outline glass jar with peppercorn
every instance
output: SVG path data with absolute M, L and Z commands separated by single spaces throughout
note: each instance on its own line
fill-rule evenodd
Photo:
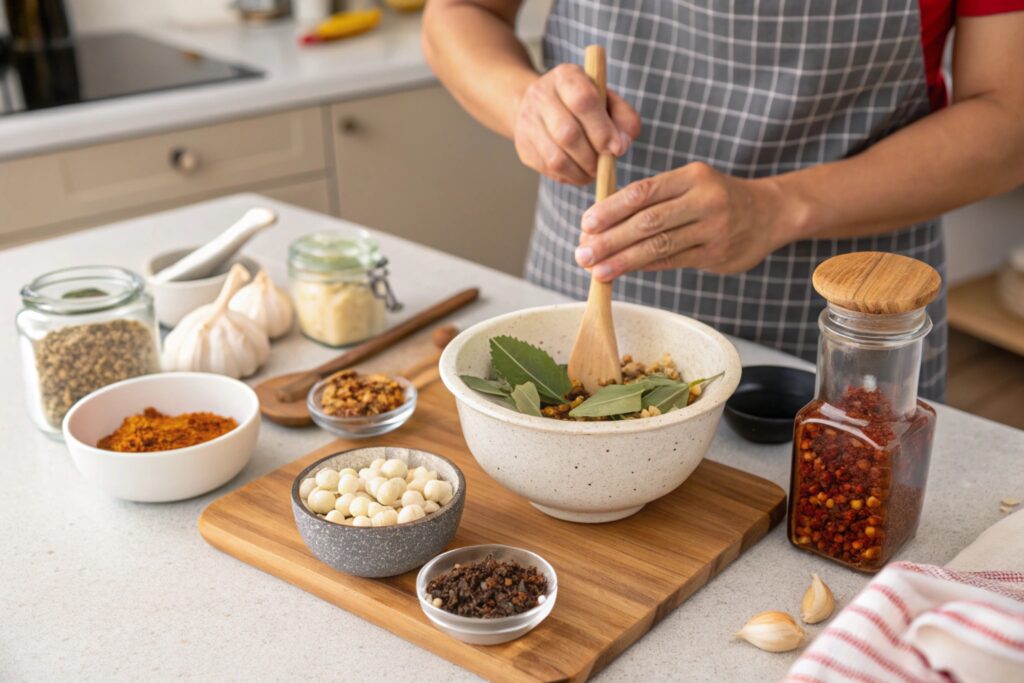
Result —
M 813 286 L 829 303 L 819 318 L 820 335 L 817 368 L 818 389 L 815 399 L 796 414 L 788 534 L 794 546 L 825 556 L 860 571 L 877 572 L 916 532 L 922 508 L 936 418 L 934 410 L 916 396 L 923 340 L 933 326 L 924 307 L 936 297 L 942 284 L 939 274 L 927 264 L 898 254 L 863 252 L 836 256 L 822 263 L 813 274 Z

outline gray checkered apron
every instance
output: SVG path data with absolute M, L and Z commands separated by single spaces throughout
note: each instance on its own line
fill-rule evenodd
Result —
M 582 63 L 584 46 L 595 42 L 606 47 L 609 85 L 635 106 L 643 121 L 643 132 L 617 166 L 619 186 L 702 159 L 722 172 L 742 177 L 770 176 L 849 156 L 931 112 L 924 75 L 917 0 L 785 0 L 698 2 L 679 0 L 556 0 L 546 27 L 543 56 L 548 67 L 563 63 Z M 810 286 L 815 265 L 836 254 L 868 250 L 895 252 L 921 259 L 945 274 L 945 256 L 940 223 L 937 219 L 873 237 L 798 241 L 769 255 L 762 264 L 740 275 L 720 275 L 689 269 L 624 275 L 614 283 L 614 298 L 677 311 L 709 323 L 722 331 L 814 361 L 818 339 L 817 318 L 825 303 Z M 586 296 L 589 276 L 573 260 L 582 212 L 594 202 L 593 187 L 580 188 L 543 179 L 526 271 L 528 280 L 580 299 Z M 946 291 L 928 310 L 936 327 L 926 339 L 920 383 L 920 395 L 942 401 L 945 387 Z

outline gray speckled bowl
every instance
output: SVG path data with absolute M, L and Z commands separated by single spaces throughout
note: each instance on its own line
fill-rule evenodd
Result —
M 336 570 L 359 577 L 376 578 L 398 575 L 416 569 L 441 552 L 453 538 L 460 523 L 466 496 L 466 482 L 460 469 L 446 458 L 425 451 L 392 447 L 365 447 L 333 454 L 319 460 L 303 470 L 294 480 L 291 493 L 292 507 L 298 531 L 309 549 L 316 557 Z M 357 470 L 368 465 L 376 458 L 405 460 L 410 468 L 421 466 L 437 471 L 439 476 L 453 485 L 454 498 L 436 512 L 416 521 L 385 527 L 356 527 L 337 524 L 318 517 L 303 505 L 299 493 L 301 481 L 327 467 L 339 469 L 351 467 Z
M 563 421 L 521 414 L 467 387 L 459 375 L 487 376 L 490 371 L 489 338 L 508 334 L 545 349 L 558 362 L 567 362 L 585 305 L 576 303 L 526 309 L 486 320 L 463 331 L 447 345 L 440 360 L 440 377 L 456 399 L 462 430 L 470 451 L 484 470 L 502 485 L 525 498 L 544 513 L 569 521 L 595 523 L 617 520 L 638 512 L 644 505 L 674 490 L 694 471 L 710 447 L 726 400 L 738 385 L 742 366 L 735 348 L 723 335 L 699 321 L 668 311 L 616 301 L 612 306 L 620 352 L 647 364 L 669 352 L 688 381 L 723 373 L 692 405 L 652 418 L 596 422 Z

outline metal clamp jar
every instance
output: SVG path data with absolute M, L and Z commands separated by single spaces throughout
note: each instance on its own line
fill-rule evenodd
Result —
M 66 412 L 82 397 L 111 383 L 159 370 L 157 332 L 152 299 L 145 293 L 143 280 L 133 272 L 113 266 L 89 266 L 62 269 L 42 275 L 23 287 L 20 294 L 24 306 L 15 317 L 19 335 L 24 379 L 30 414 L 39 428 L 49 435 L 60 439 L 62 421 Z
M 387 261 L 380 253 L 377 244 L 366 230 L 355 229 L 348 231 L 322 232 L 303 236 L 290 245 L 288 258 L 290 282 L 300 328 L 304 335 L 320 343 L 333 347 L 351 345 L 382 332 L 386 323 L 386 312 L 400 309 L 387 279 Z
M 923 339 L 933 327 L 924 307 L 938 294 L 942 281 L 935 270 L 922 262 L 896 254 L 869 252 L 836 256 L 822 263 L 813 274 L 813 286 L 829 303 L 820 316 L 816 398 L 796 415 L 788 529 L 790 543 L 861 571 L 877 572 L 916 532 L 923 503 L 936 418 L 935 411 L 917 397 Z

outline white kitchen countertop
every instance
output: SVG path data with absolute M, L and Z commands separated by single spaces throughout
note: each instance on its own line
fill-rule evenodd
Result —
M 0 117 L 0 160 L 54 150 L 276 111 L 361 97 L 384 91 L 409 88 L 436 81 L 425 61 L 420 46 L 421 14 L 399 14 L 386 10 L 380 25 L 369 33 L 326 44 L 300 48 L 297 39 L 303 31 L 293 21 L 248 25 L 240 24 L 205 28 L 141 27 L 138 32 L 167 43 L 265 72 L 262 77 L 130 96 Z M 550 0 L 526 0 L 516 27 L 523 40 L 535 40 L 540 37 Z
M 9 327 L 0 338 L 0 386 L 0 429 L 5 447 L 0 492 L 0 680 L 159 680 L 177 678 L 242 680 L 325 679 L 411 681 L 474 679 L 468 672 L 338 608 L 208 546 L 196 530 L 197 516 L 210 501 L 328 442 L 332 437 L 316 428 L 292 430 L 265 422 L 253 462 L 230 484 L 201 498 L 173 504 L 135 504 L 110 498 L 82 481 L 63 446 L 37 432 L 25 412 L 14 324 L 20 286 L 42 272 L 71 265 L 110 263 L 136 268 L 145 256 L 207 239 L 257 202 L 279 209 L 280 224 L 256 238 L 246 251 L 282 281 L 287 243 L 303 233 L 340 226 L 342 221 L 249 195 L 239 195 L 0 252 L 0 317 Z M 731 637 L 753 613 L 774 608 L 796 614 L 812 570 L 821 574 L 844 605 L 868 581 L 866 577 L 791 548 L 782 524 L 616 660 L 597 678 L 608 681 L 777 681 L 794 656 L 764 653 Z M 923 517 L 918 535 L 899 556 L 904 559 L 942 564 L 999 517 L 999 499 L 1024 493 L 1024 433 L 938 405 L 938 426 Z M 493 270 L 380 233 L 382 250 L 390 259 L 394 287 L 408 315 L 465 286 L 480 285 L 483 300 L 454 316 L 459 327 L 509 310 L 561 301 L 562 297 Z M 790 448 L 757 446 L 741 441 L 723 422 L 708 457 L 771 479 L 788 490 Z M 262 376 L 311 367 L 335 354 L 294 333 L 276 344 Z M 803 364 L 791 357 L 744 342 L 736 342 L 745 363 Z M 378 358 L 382 369 L 402 367 L 402 347 Z

